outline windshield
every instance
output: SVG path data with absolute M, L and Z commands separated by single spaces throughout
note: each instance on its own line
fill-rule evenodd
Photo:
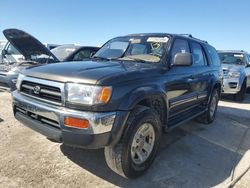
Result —
M 115 59 L 131 61 L 141 61 L 157 63 L 160 62 L 160 61 L 163 56 L 165 51 L 165 47 L 169 39 L 169 38 L 165 36 L 163 37 L 156 37 L 152 36 L 148 37 L 144 36 L 138 36 L 134 37 L 119 37 L 111 40 L 104 45 L 93 57 L 97 57 L 109 59 Z
M 240 53 L 233 53 L 229 52 L 231 53 L 218 53 L 221 61 L 223 65 L 224 64 L 228 64 L 243 65 L 245 64 L 244 54 Z
M 51 52 L 61 61 L 62 61 L 74 52 L 79 48 L 79 46 L 73 45 L 63 45 L 52 49 Z

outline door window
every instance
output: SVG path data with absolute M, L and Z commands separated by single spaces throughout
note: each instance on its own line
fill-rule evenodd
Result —
M 191 42 L 191 47 L 193 58 L 193 66 L 204 66 L 206 61 L 205 62 L 205 58 L 201 45 L 195 42 Z
M 210 58 L 212 62 L 211 63 L 216 66 L 220 66 L 221 64 L 221 62 L 219 58 L 218 54 L 215 48 L 211 47 L 213 46 L 206 45 L 206 49 Z
M 174 58 L 177 53 L 190 53 L 190 51 L 189 46 L 187 41 L 183 39 L 176 39 L 174 42 L 171 53 L 172 62 L 174 59 Z

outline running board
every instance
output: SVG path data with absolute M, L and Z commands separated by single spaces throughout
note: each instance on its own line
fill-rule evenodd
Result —
M 164 126 L 164 130 L 165 132 L 169 132 L 176 128 L 177 127 L 193 119 L 207 111 L 207 108 L 203 109 L 199 108 L 197 108 L 183 114 L 181 114 L 178 116 L 169 121 L 168 125 Z M 195 114 L 193 115 L 189 116 L 191 115 L 189 114 Z M 179 120 L 176 120 L 177 119 Z

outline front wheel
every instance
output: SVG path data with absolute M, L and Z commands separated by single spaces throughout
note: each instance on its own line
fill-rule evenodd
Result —
M 153 161 L 156 155 L 159 146 L 161 135 L 161 126 L 160 119 L 156 111 L 146 107 L 138 106 L 130 115 L 126 125 L 126 127 L 122 137 L 118 144 L 114 146 L 105 147 L 105 158 L 108 165 L 111 169 L 120 175 L 127 178 L 133 178 L 137 177 L 141 175 L 149 168 Z
M 241 89 L 238 93 L 234 95 L 235 100 L 239 102 L 243 101 L 245 99 L 246 89 L 247 91 L 247 86 L 246 81 L 244 81 L 241 87 Z

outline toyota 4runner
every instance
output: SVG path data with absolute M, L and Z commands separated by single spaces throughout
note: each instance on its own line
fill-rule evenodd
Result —
M 26 69 L 19 76 L 17 82 L 17 90 L 12 93 L 13 99 L 13 109 L 15 118 L 27 126 L 52 140 L 72 146 L 91 149 L 104 148 L 106 162 L 111 169 L 122 176 L 129 178 L 134 178 L 142 174 L 149 168 L 155 157 L 161 141 L 162 132 L 167 132 L 185 122 L 195 118 L 204 123 L 210 123 L 214 120 L 221 91 L 222 72 L 219 58 L 215 48 L 204 41 L 194 38 L 190 35 L 182 35 L 154 33 L 152 34 L 138 34 L 118 37 L 109 41 L 96 53 L 91 61 L 50 64 Z

